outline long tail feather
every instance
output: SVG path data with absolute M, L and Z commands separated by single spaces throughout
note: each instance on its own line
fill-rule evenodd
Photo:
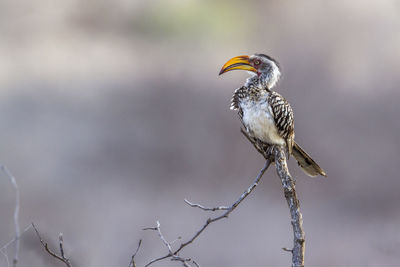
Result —
M 292 153 L 292 154 L 295 158 L 297 160 L 298 164 L 306 174 L 312 177 L 318 176 L 319 175 L 323 176 L 327 176 L 325 172 L 308 154 L 295 142 L 294 143 Z

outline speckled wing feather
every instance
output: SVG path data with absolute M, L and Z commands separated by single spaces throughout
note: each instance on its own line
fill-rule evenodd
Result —
M 240 104 L 239 106 L 240 99 L 242 99 L 249 95 L 248 89 L 244 86 L 241 87 L 235 90 L 234 94 L 231 100 L 231 104 L 230 109 L 233 110 L 238 110 L 238 113 L 241 119 L 242 119 L 243 115 L 243 111 L 240 108 Z
M 271 107 L 274 114 L 274 118 L 275 124 L 281 137 L 283 137 L 286 141 L 289 154 L 291 154 L 294 141 L 294 114 L 292 109 L 290 105 L 286 100 L 286 99 L 279 94 L 271 90 L 268 100 L 269 104 Z

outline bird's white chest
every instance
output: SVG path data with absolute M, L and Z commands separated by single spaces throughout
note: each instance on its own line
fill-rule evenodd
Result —
M 257 101 L 246 99 L 239 104 L 243 112 L 243 121 L 244 125 L 250 133 L 252 135 L 258 139 L 269 144 L 273 144 L 284 145 L 285 141 L 279 134 L 276 126 L 271 108 L 265 98 Z

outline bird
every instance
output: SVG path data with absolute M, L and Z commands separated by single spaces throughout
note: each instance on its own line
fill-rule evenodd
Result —
M 314 177 L 319 175 L 323 176 L 327 176 L 324 170 L 295 142 L 294 119 L 294 114 L 290 103 L 281 95 L 275 91 L 276 86 L 281 76 L 281 68 L 279 63 L 275 59 L 268 55 L 256 53 L 250 56 L 246 55 L 238 56 L 230 59 L 223 65 L 219 74 L 220 75 L 233 70 L 246 70 L 251 75 L 247 79 L 244 85 L 235 90 L 234 94 L 231 101 L 231 109 L 237 111 L 244 128 L 244 133 L 254 145 L 260 153 L 265 154 L 267 150 L 271 151 L 272 148 L 277 145 L 285 147 L 288 154 L 293 156 L 297 161 L 302 170 L 309 176 Z

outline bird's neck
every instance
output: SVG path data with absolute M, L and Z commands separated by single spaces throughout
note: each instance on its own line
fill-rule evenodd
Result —
M 245 86 L 248 88 L 251 88 L 256 89 L 259 91 L 270 91 L 275 84 L 277 82 L 271 83 L 270 78 L 265 75 L 261 74 L 260 76 L 258 75 L 254 75 L 250 77 L 246 80 Z
M 245 85 L 248 86 L 258 87 L 261 89 L 270 90 L 274 87 L 275 87 L 279 80 L 281 75 L 279 68 L 272 68 L 270 71 L 259 74 L 251 73 L 252 76 L 247 79 Z

